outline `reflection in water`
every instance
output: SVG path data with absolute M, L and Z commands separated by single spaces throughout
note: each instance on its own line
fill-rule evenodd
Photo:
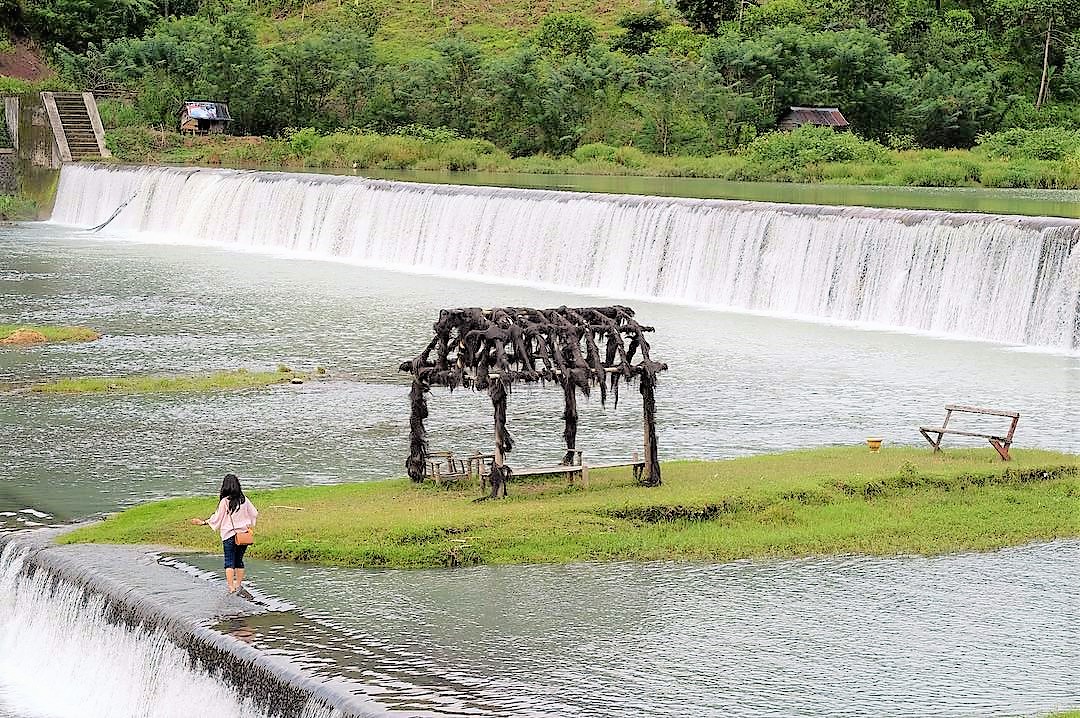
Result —
M 432 711 L 444 715 L 527 716 L 1016 716 L 1080 705 L 1080 633 L 1074 587 L 1080 578 L 1080 542 L 1064 541 L 981 554 L 893 559 L 850 557 L 705 565 L 663 563 L 471 568 L 451 571 L 374 571 L 251 562 L 260 588 L 305 606 L 303 613 L 276 613 L 245 620 L 256 645 L 304 665 L 325 680 L 394 708 Z

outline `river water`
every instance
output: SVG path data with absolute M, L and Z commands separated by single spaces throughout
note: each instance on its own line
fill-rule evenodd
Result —
M 553 292 L 222 250 L 138 243 L 44 224 L 0 227 L 4 321 L 87 324 L 106 334 L 98 343 L 0 351 L 0 382 L 63 376 L 195 371 L 231 368 L 274 369 L 279 363 L 310 370 L 323 365 L 336 380 L 236 394 L 190 395 L 8 395 L 0 406 L 0 463 L 20 480 L 0 483 L 0 511 L 17 513 L 7 521 L 43 521 L 26 508 L 63 519 L 85 516 L 164 496 L 209 493 L 230 468 L 255 487 L 348 481 L 402 475 L 407 443 L 407 382 L 395 367 L 422 349 L 439 308 L 452 305 L 557 305 L 586 299 Z M 806 446 L 859 442 L 873 434 L 891 443 L 918 444 L 917 424 L 937 419 L 949 401 L 1016 408 L 1023 414 L 1017 444 L 1080 452 L 1073 421 L 1080 399 L 1080 357 L 1008 346 L 638 302 L 641 321 L 655 325 L 654 354 L 671 365 L 658 390 L 661 456 L 717 458 Z M 554 390 L 516 390 L 510 402 L 510 428 L 525 438 L 514 452 L 518 462 L 548 461 L 561 455 L 561 395 Z M 638 448 L 641 422 L 640 396 L 624 391 L 618 408 L 583 401 L 578 444 L 595 459 L 625 459 Z M 432 393 L 430 428 L 432 448 L 481 449 L 490 431 L 490 404 L 482 394 Z
M 224 627 L 269 650 L 289 657 L 340 686 L 395 708 L 479 716 L 679 717 L 688 715 L 739 718 L 801 716 L 874 717 L 1031 715 L 1080 704 L 1080 603 L 1073 589 L 1080 578 L 1080 542 L 1070 541 L 973 555 L 884 559 L 853 557 L 699 565 L 661 563 L 473 568 L 461 571 L 364 571 L 259 563 L 253 566 L 261 587 L 305 607 L 304 615 L 279 614 L 238 621 Z M 215 561 L 196 562 L 210 570 Z
M 302 611 L 231 628 L 385 705 L 446 715 L 541 716 L 1030 715 L 1080 704 L 1075 593 L 1080 554 L 1072 542 L 991 553 L 929 559 L 836 559 L 706 566 L 675 564 L 470 569 L 452 572 L 373 572 L 258 564 L 259 588 L 302 607 Z M 98 343 L 0 351 L 0 383 L 86 375 L 325 366 L 331 379 L 237 394 L 58 397 L 16 393 L 0 396 L 0 529 L 85 517 L 166 496 L 214 493 L 222 474 L 232 469 L 254 487 L 366 480 L 402 474 L 407 447 L 407 385 L 395 367 L 421 350 L 440 307 L 452 306 L 593 304 L 612 300 L 597 288 L 492 284 L 423 268 L 423 273 L 392 271 L 334 251 L 301 253 L 285 244 L 205 240 L 223 225 L 190 224 L 191 242 L 119 219 L 98 234 L 54 224 L 0 226 L 0 322 L 87 324 L 106 334 Z M 1001 290 L 1034 292 L 1034 304 L 1012 310 L 1051 346 L 973 340 L 908 326 L 756 311 L 722 311 L 640 296 L 632 301 L 642 322 L 655 325 L 654 356 L 672 365 L 657 388 L 661 458 L 719 458 L 884 436 L 888 444 L 919 444 L 917 424 L 938 419 L 951 401 L 1016 408 L 1022 416 L 1016 444 L 1079 452 L 1080 356 L 1069 344 L 1068 324 L 1039 324 L 1040 282 L 1069 286 L 1065 259 L 1051 278 L 1040 261 L 1037 278 Z M 508 422 L 520 439 L 512 459 L 525 464 L 561 456 L 560 393 L 533 388 L 512 394 Z M 639 447 L 641 406 L 636 392 L 625 392 L 618 408 L 583 401 L 578 443 L 593 459 L 623 459 Z M 428 425 L 433 448 L 476 449 L 488 445 L 491 405 L 480 395 L 433 393 Z M 1061 243 L 1067 235 L 1045 221 L 1028 229 L 991 222 L 1005 265 L 980 269 L 988 278 L 1012 261 L 1010 243 Z M 924 217 L 889 223 L 894 241 L 962 247 L 964 232 L 912 230 Z M 0 676 L 0 718 L 32 716 L 24 704 L 7 710 Z M 325 248 L 343 248 L 341 236 L 327 229 Z M 967 314 L 967 328 L 990 327 L 981 315 Z M 851 219 L 872 236 L 876 217 Z M 164 204 L 141 216 L 165 223 Z

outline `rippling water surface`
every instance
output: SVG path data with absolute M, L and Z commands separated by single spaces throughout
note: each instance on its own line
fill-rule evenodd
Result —
M 993 553 L 925 559 L 846 558 L 754 563 L 548 566 L 411 572 L 348 570 L 256 563 L 252 572 L 260 589 L 305 608 L 226 629 L 304 664 L 331 680 L 390 706 L 454 716 L 973 716 L 1033 714 L 1080 704 L 1079 543 L 1060 542 Z M 255 486 L 366 480 L 401 474 L 407 447 L 407 386 L 395 366 L 420 351 L 441 306 L 590 304 L 603 298 L 378 271 L 342 264 L 121 241 L 47 225 L 0 227 L 0 322 L 85 323 L 106 333 L 99 343 L 0 350 L 0 384 L 64 376 L 192 371 L 222 368 L 328 367 L 332 380 L 248 392 L 201 395 L 0 396 L 0 528 L 79 518 L 170 495 L 211 494 L 228 469 Z M 671 365 L 658 390 L 661 457 L 720 457 L 884 436 L 888 444 L 919 444 L 915 425 L 938 419 L 947 401 L 1017 408 L 1022 414 L 1017 444 L 1079 452 L 1080 357 L 1024 351 L 999 345 L 641 303 L 639 318 L 657 327 L 653 354 Z M 514 390 L 509 421 L 521 441 L 511 458 L 522 463 L 560 457 L 561 395 L 551 390 Z M 640 441 L 640 398 L 628 390 L 618 408 L 583 403 L 579 443 L 591 458 L 626 458 Z M 433 393 L 429 425 L 433 448 L 483 449 L 490 431 L 490 406 L 481 395 Z
M 221 475 L 231 469 L 255 486 L 364 480 L 402 474 L 407 448 L 407 386 L 396 366 L 422 349 L 440 307 L 452 306 L 581 304 L 605 299 L 358 268 L 348 265 L 205 249 L 126 242 L 49 225 L 10 225 L 0 228 L 0 322 L 85 323 L 106 334 L 98 343 L 0 350 L 0 384 L 61 376 L 193 371 L 226 368 L 327 367 L 336 380 L 241 393 L 65 396 L 6 395 L 0 404 L 0 466 L 18 482 L 0 482 L 0 512 L 16 512 L 3 523 L 39 520 L 19 511 L 30 508 L 61 520 L 111 510 L 151 498 L 214 491 Z M 661 457 L 721 457 L 819 444 L 861 442 L 867 435 L 883 435 L 888 443 L 919 443 L 915 425 L 938 419 L 947 401 L 1017 408 L 1022 414 L 1017 444 L 1079 451 L 1080 437 L 1073 428 L 1080 397 L 1080 357 L 1021 351 L 1006 346 L 817 324 L 785 319 L 638 303 L 639 318 L 656 326 L 653 355 L 671 364 L 658 389 Z M 561 457 L 561 394 L 547 389 L 516 389 L 510 403 L 510 427 L 522 437 L 512 458 L 522 464 Z M 578 443 L 591 458 L 627 459 L 640 443 L 640 396 L 625 390 L 618 409 L 583 401 Z M 470 451 L 488 445 L 491 406 L 481 394 L 432 393 L 430 429 L 433 447 Z
M 322 677 L 394 708 L 427 710 L 446 715 L 507 716 L 756 716 L 1029 716 L 1080 704 L 1080 625 L 1075 587 L 1080 579 L 1080 542 L 1064 541 L 982 554 L 892 559 L 853 557 L 699 565 L 657 563 L 475 568 L 451 571 L 365 571 L 250 562 L 259 587 L 307 607 L 302 615 L 278 614 L 233 623 L 224 629 L 304 664 Z M 193 562 L 212 569 L 218 561 L 209 558 Z

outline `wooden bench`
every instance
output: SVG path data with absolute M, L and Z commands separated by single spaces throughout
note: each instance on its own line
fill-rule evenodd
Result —
M 919 427 L 920 431 L 936 452 L 941 451 L 941 444 L 944 435 L 949 434 L 963 436 L 986 438 L 996 450 L 1003 461 L 1010 461 L 1009 451 L 1020 415 L 1016 412 L 1006 411 L 959 405 L 945 405 L 946 415 L 940 427 L 931 427 L 923 426 Z M 1006 434 L 1000 435 L 957 430 L 947 428 L 953 412 L 1000 416 L 1011 418 L 1011 424 Z M 932 435 L 937 434 L 936 441 Z
M 582 450 L 573 450 L 574 458 L 570 464 L 551 467 L 521 468 L 515 470 L 515 475 L 522 476 L 537 476 L 565 474 L 568 481 L 572 483 L 575 476 L 580 476 L 583 486 L 587 488 L 589 484 L 589 470 L 598 469 L 632 467 L 635 480 L 640 479 L 645 467 L 644 460 L 640 460 L 635 456 L 630 462 L 619 462 L 592 464 L 585 464 Z
M 454 458 L 453 452 L 446 451 L 428 453 L 429 458 L 425 466 L 425 478 L 432 480 L 436 485 L 449 484 L 469 477 L 465 462 Z
M 486 491 L 495 457 L 493 453 L 475 453 L 459 459 L 450 451 L 429 452 L 429 459 L 425 467 L 425 478 L 432 481 L 437 485 L 449 484 L 457 481 L 479 479 L 482 492 Z M 585 464 L 582 450 L 572 450 L 573 458 L 570 464 L 562 464 L 555 466 L 513 468 L 514 476 L 537 476 L 564 475 L 571 484 L 576 477 L 580 477 L 583 487 L 588 487 L 588 473 L 592 469 L 632 467 L 635 479 L 639 479 L 644 470 L 644 461 L 634 457 L 630 462 L 621 462 L 594 464 Z

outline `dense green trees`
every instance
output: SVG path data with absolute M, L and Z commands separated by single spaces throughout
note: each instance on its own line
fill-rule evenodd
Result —
M 357 128 L 392 134 L 403 127 L 443 128 L 452 136 L 484 138 L 514 155 L 568 153 L 587 145 L 632 146 L 660 154 L 708 154 L 746 147 L 755 136 L 771 131 L 790 104 L 839 106 L 861 136 L 894 147 L 970 147 L 984 134 L 1011 128 L 1080 127 L 1080 3 L 1075 0 L 674 0 L 674 4 L 649 4 L 620 18 L 611 30 L 580 14 L 549 15 L 516 46 L 475 44 L 454 33 L 400 59 L 373 40 L 385 13 L 368 0 L 349 0 L 325 20 L 271 42 L 259 39 L 260 12 L 283 12 L 303 4 L 294 0 L 99 0 L 0 0 L 8 27 L 27 28 L 54 46 L 65 77 L 79 86 L 122 85 L 137 91 L 136 109 L 145 122 L 172 125 L 180 98 L 196 96 L 230 101 L 237 133 L 283 134 L 289 128 Z

